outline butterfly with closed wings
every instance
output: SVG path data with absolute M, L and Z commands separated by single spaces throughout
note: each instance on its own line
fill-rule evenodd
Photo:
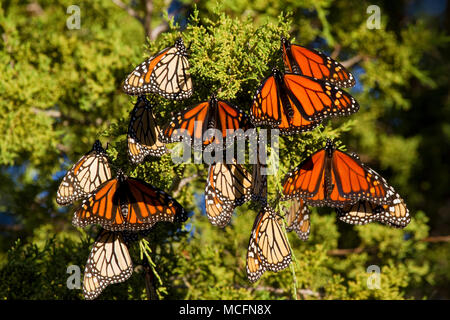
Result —
M 270 206 L 266 206 L 258 213 L 253 226 L 248 247 L 246 268 L 247 272 L 247 276 L 250 282 L 255 282 L 261 277 L 266 270 L 277 272 L 286 268 L 291 261 L 291 250 L 285 234 L 281 225 L 281 218 Z
M 165 146 L 159 139 L 160 129 L 155 120 L 155 118 L 152 112 L 152 106 L 145 96 L 139 96 L 135 105 L 130 114 L 130 120 L 127 137 L 128 145 L 128 153 L 132 163 L 141 163 L 147 155 L 159 157 L 168 152 L 167 148 Z
M 86 300 L 90 300 L 94 299 L 109 285 L 126 281 L 132 275 L 133 269 L 133 264 L 128 249 L 121 232 L 113 232 L 103 229 L 96 238 L 87 261 L 84 272 L 83 285 L 83 294 Z

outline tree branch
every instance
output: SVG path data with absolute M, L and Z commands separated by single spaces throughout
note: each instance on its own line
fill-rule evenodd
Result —
M 355 56 L 349 59 L 342 62 L 340 62 L 343 67 L 348 68 L 349 68 L 356 64 L 365 58 L 366 56 L 358 54 L 358 55 Z
M 112 2 L 118 6 L 126 11 L 130 16 L 135 18 L 142 24 L 144 24 L 144 19 L 133 9 L 124 3 L 120 0 L 112 0 Z
M 358 247 L 356 248 L 337 249 L 329 250 L 327 253 L 328 255 L 333 256 L 343 256 L 356 253 L 356 254 L 360 253 L 365 252 L 376 250 L 376 247 L 365 248 L 363 247 Z M 427 237 L 419 240 L 417 241 L 433 243 L 444 242 L 450 242 L 450 235 L 445 235 L 447 236 L 433 236 Z
M 196 172 L 195 174 L 191 175 L 193 176 L 186 177 L 180 180 L 175 191 L 173 191 L 173 197 L 176 198 L 181 191 L 182 188 L 189 183 L 195 179 L 199 176 Z

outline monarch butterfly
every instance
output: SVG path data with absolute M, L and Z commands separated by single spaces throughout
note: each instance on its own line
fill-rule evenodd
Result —
M 291 201 L 291 205 L 286 215 L 286 222 L 287 224 L 286 229 L 288 232 L 295 231 L 301 240 L 305 241 L 308 240 L 310 232 L 310 211 L 307 205 L 305 205 L 304 201 L 300 199 L 294 199 Z
M 251 109 L 251 121 L 255 126 L 266 125 L 279 129 L 281 134 L 289 135 L 314 129 L 324 119 L 331 116 L 338 116 L 349 115 L 359 110 L 359 105 L 352 96 L 329 83 L 305 76 L 291 73 L 284 74 L 278 70 L 274 68 L 271 75 L 263 81 L 253 98 L 253 103 Z
M 151 57 L 136 67 L 131 74 L 128 75 L 124 83 L 123 88 L 126 93 L 130 95 L 138 95 L 150 93 L 156 93 L 168 99 L 177 100 L 187 99 L 192 95 L 193 91 L 192 82 L 189 70 L 189 63 L 187 57 L 187 53 L 182 39 L 180 37 L 172 47 L 165 48 L 154 56 Z
M 252 178 L 242 165 L 237 163 L 233 158 L 233 162 L 229 164 L 222 162 L 211 164 L 209 168 L 207 182 L 205 190 L 205 198 L 206 212 L 209 220 L 212 224 L 220 227 L 224 227 L 229 224 L 232 215 L 235 207 L 240 205 L 249 200 L 251 196 Z
M 225 101 L 218 100 L 214 94 L 209 101 L 198 104 L 179 113 L 174 117 L 166 128 L 161 132 L 160 136 L 161 142 L 168 143 L 182 141 L 183 137 L 177 134 L 187 134 L 195 149 L 200 149 L 212 143 L 214 143 L 218 150 L 223 150 L 223 141 L 227 141 L 226 146 L 230 146 L 234 141 L 234 139 L 225 139 L 229 136 L 235 135 L 237 139 L 241 139 L 245 137 L 244 131 L 252 127 L 247 115 L 236 107 Z M 210 133 L 208 129 L 215 129 L 219 131 L 220 137 L 205 137 Z M 197 142 L 201 142 L 200 148 Z
M 266 206 L 260 211 L 255 220 L 249 242 L 246 268 L 247 272 L 247 276 L 250 282 L 254 282 L 258 280 L 266 270 L 277 272 L 286 268 L 291 261 L 291 250 L 280 224 L 281 217 L 270 207 Z
M 134 108 L 131 112 L 127 138 L 128 142 L 128 153 L 132 163 L 141 163 L 147 155 L 156 156 L 161 156 L 168 151 L 164 144 L 158 140 L 160 129 L 156 123 L 152 110 L 152 106 L 145 96 L 139 96 Z
M 290 43 L 286 38 L 282 37 L 281 40 L 283 60 L 287 71 L 294 73 L 316 78 L 316 79 L 329 81 L 332 84 L 343 88 L 355 86 L 355 80 L 352 74 L 348 71 L 339 63 L 319 51 L 308 49 L 302 46 Z
M 96 298 L 108 285 L 126 281 L 132 275 L 133 269 L 133 264 L 126 245 L 120 232 L 113 232 L 106 230 L 102 230 L 98 236 L 92 248 L 85 267 L 83 282 L 83 292 L 85 299 L 91 300 Z
M 411 219 L 409 213 L 409 211 L 403 199 L 397 194 L 396 194 L 391 204 L 385 205 L 376 205 L 369 201 L 359 201 L 353 204 L 349 204 L 342 208 L 336 208 L 337 213 L 340 220 L 350 224 L 363 225 L 375 221 L 395 227 L 400 228 L 404 228 L 409 224 Z
M 56 202 L 60 205 L 67 205 L 85 197 L 105 181 L 111 178 L 111 172 L 106 151 L 103 149 L 100 141 L 96 140 L 91 150 L 80 158 L 67 172 L 59 186 L 57 191 Z
M 163 221 L 178 221 L 182 222 L 186 221 L 187 217 L 185 210 L 176 200 L 164 192 L 139 179 L 129 178 L 120 169 L 116 177 L 105 182 L 87 198 L 83 200 L 82 204 L 75 212 L 72 222 L 75 227 L 84 227 L 90 224 L 96 223 L 108 230 L 115 231 L 130 230 L 135 231 L 147 229 L 153 226 L 156 222 Z
M 286 175 L 283 182 L 283 199 L 302 198 L 308 205 L 321 206 L 342 207 L 358 200 L 368 200 L 376 204 L 390 204 L 395 194 L 392 187 L 387 184 L 386 180 L 361 162 L 358 157 L 335 149 L 333 142 L 328 138 L 326 147 L 317 151 L 305 160 L 291 172 Z

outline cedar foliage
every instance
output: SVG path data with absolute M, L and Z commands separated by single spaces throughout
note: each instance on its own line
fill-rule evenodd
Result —
M 449 272 L 449 244 L 433 244 L 421 241 L 431 234 L 449 233 L 448 178 L 449 165 L 441 159 L 447 159 L 450 142 L 448 84 L 448 20 L 443 21 L 444 28 L 425 14 L 407 16 L 408 2 L 393 6 L 388 2 L 378 1 L 382 13 L 381 30 L 366 29 L 368 2 L 320 1 L 202 1 L 194 5 L 188 0 L 180 1 L 186 20 L 169 20 L 159 12 L 167 9 L 163 1 L 154 1 L 153 28 L 166 20 L 170 28 L 154 41 L 146 41 L 142 24 L 109 1 L 80 1 L 81 30 L 68 30 L 66 9 L 71 1 L 39 1 L 38 8 L 19 2 L 9 2 L 0 6 L 1 60 L 0 111 L 0 205 L 2 240 L 0 248 L 0 297 L 8 299 L 82 299 L 81 290 L 69 290 L 66 286 L 68 265 L 79 265 L 82 272 L 97 228 L 76 229 L 70 225 L 73 207 L 58 208 L 55 201 L 56 189 L 66 169 L 89 149 L 96 138 L 109 143 L 108 151 L 115 166 L 124 167 L 130 176 L 139 177 L 168 192 L 176 192 L 178 201 L 193 214 L 184 226 L 159 223 L 146 237 L 154 267 L 156 294 L 162 299 L 367 299 L 448 298 Z M 173 164 L 169 155 L 151 159 L 140 166 L 130 166 L 126 157 L 126 134 L 130 112 L 136 99 L 121 92 L 121 83 L 135 65 L 181 36 L 189 47 L 191 70 L 195 88 L 194 95 L 188 101 L 174 102 L 156 97 L 157 122 L 163 126 L 172 113 L 208 98 L 214 92 L 248 112 L 254 91 L 273 66 L 281 67 L 279 39 L 281 35 L 292 37 L 294 42 L 336 54 L 339 61 L 358 60 L 350 68 L 357 78 L 357 86 L 350 90 L 361 106 L 361 111 L 350 117 L 330 120 L 311 132 L 280 139 L 280 171 L 269 179 L 269 201 L 281 212 L 283 204 L 275 201 L 280 181 L 286 172 L 325 143 L 326 138 L 336 138 L 343 149 L 357 152 L 363 161 L 385 176 L 407 202 L 412 215 L 412 223 L 403 231 L 376 224 L 354 227 L 338 222 L 332 208 L 312 208 L 310 241 L 301 242 L 294 233 L 288 235 L 295 259 L 290 268 L 278 273 L 267 272 L 257 283 L 251 284 L 246 280 L 245 261 L 249 236 L 258 207 L 250 202 L 237 209 L 231 225 L 223 229 L 211 226 L 202 210 L 207 165 L 201 164 Z M 98 299 L 146 299 L 143 269 L 147 262 L 137 242 L 129 247 L 136 269 L 128 282 L 109 286 Z M 381 269 L 381 290 L 368 290 L 366 268 L 377 264 Z M 194 175 L 195 179 L 179 190 L 180 180 Z M 356 253 L 341 255 L 339 249 L 358 248 Z M 143 3 L 139 2 L 134 9 L 143 14 Z

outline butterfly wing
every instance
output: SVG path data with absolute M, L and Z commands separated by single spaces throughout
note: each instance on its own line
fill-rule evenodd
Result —
M 372 203 L 364 200 L 361 200 L 354 203 L 348 204 L 342 208 L 336 208 L 339 220 L 354 225 L 364 225 L 377 220 L 378 214 L 377 209 L 378 205 Z
M 291 201 L 291 205 L 286 215 L 286 222 L 287 224 L 286 229 L 288 232 L 295 231 L 301 240 L 305 241 L 308 240 L 310 231 L 310 211 L 308 207 L 303 200 L 299 199 L 294 199 Z
M 282 41 L 282 46 L 283 60 L 287 71 L 294 73 L 300 74 L 318 79 L 328 81 L 332 84 L 343 88 L 355 86 L 355 80 L 352 74 L 347 70 L 338 62 L 332 59 L 319 51 L 308 49 L 302 46 L 294 44 L 290 44 L 290 42 L 283 38 Z
M 280 218 L 272 208 L 266 206 L 259 213 L 255 220 L 250 238 L 247 257 L 247 273 L 248 279 L 252 282 L 256 281 L 266 270 L 277 272 L 286 268 L 291 261 L 291 251 L 285 235 L 280 224 Z
M 130 115 L 130 121 L 127 138 L 128 142 L 128 153 L 130 158 L 133 163 L 141 163 L 147 155 L 159 157 L 168 152 L 164 144 L 158 139 L 160 131 L 160 129 L 156 123 L 152 111 L 152 107 L 149 101 L 143 96 L 139 96 L 136 104 Z
M 208 173 L 207 185 L 205 189 L 206 211 L 208 217 L 211 223 L 218 226 L 223 227 L 229 223 L 235 207 L 241 205 L 250 199 L 251 195 L 252 178 L 242 165 L 238 164 L 234 158 L 233 163 L 229 164 L 221 162 L 210 165 Z
M 273 74 L 263 81 L 261 85 L 257 90 L 253 98 L 253 103 L 251 109 L 251 121 L 256 126 L 268 125 L 274 128 L 279 129 L 281 134 L 288 135 L 312 130 L 320 124 L 320 122 L 309 121 L 301 115 L 298 109 L 294 108 L 292 117 L 288 117 L 285 113 L 283 106 L 283 99 L 293 106 L 293 103 L 285 93 L 283 98 L 282 96 L 283 92 L 281 88 L 279 88 L 274 76 Z
M 406 204 L 397 192 L 391 203 L 387 205 L 383 205 L 379 206 L 379 213 L 377 221 L 398 228 L 404 228 L 410 223 L 411 219 L 408 208 L 407 208 Z
M 104 228 L 113 231 L 118 231 L 123 230 L 125 221 L 122 214 L 120 201 L 116 193 L 120 184 L 117 178 L 108 180 L 104 183 L 87 198 L 83 200 L 82 204 L 76 210 L 73 217 L 72 224 L 76 227 L 85 227 L 91 224 L 100 224 Z
M 262 170 L 267 170 L 267 166 L 260 164 L 259 161 L 253 165 L 252 180 L 253 183 L 252 188 L 252 200 L 260 202 L 264 207 L 267 203 L 267 175 L 263 174 Z
M 324 175 L 326 160 L 326 154 L 324 149 L 321 149 L 307 158 L 298 166 L 292 171 L 287 174 L 286 175 L 282 183 L 283 189 L 283 200 L 287 200 L 297 198 L 308 199 L 306 198 L 317 199 L 317 203 L 313 204 L 318 205 L 325 200 L 324 188 L 325 182 L 325 173 Z
M 121 234 L 116 232 L 111 232 L 107 230 L 102 230 L 96 240 L 92 248 L 85 267 L 83 283 L 83 292 L 85 299 L 91 300 L 96 298 L 107 286 L 111 284 L 124 282 L 132 275 L 133 269 L 133 264 L 126 245 Z
M 215 128 L 221 132 L 223 140 L 226 142 L 226 146 L 231 146 L 234 142 L 236 138 L 238 140 L 246 138 L 246 133 L 249 138 L 255 134 L 255 132 L 251 132 L 248 134 L 247 130 L 253 127 L 247 114 L 235 106 L 228 102 L 217 100 L 217 116 Z
M 351 95 L 328 82 L 319 80 L 302 75 L 288 73 L 282 78 L 287 89 L 287 93 L 292 102 L 294 112 L 296 108 L 303 118 L 309 121 L 319 121 L 334 116 L 347 116 L 359 111 L 359 105 Z
M 58 188 L 56 200 L 59 205 L 67 205 L 85 197 L 96 189 L 100 185 L 107 180 L 111 178 L 111 172 L 106 152 L 102 147 L 100 141 L 97 140 L 94 144 L 92 150 L 80 158 L 67 172 Z
M 176 222 L 185 222 L 187 219 L 187 214 L 183 207 L 174 199 L 166 193 L 141 180 L 133 178 L 129 178 L 125 181 L 127 193 L 126 194 L 126 222 L 125 226 L 126 230 L 138 230 L 147 229 L 156 223 L 161 221 Z
M 171 119 L 171 122 L 160 132 L 160 140 L 164 143 L 169 143 L 183 141 L 187 137 L 192 145 L 201 142 L 203 145 L 203 134 L 207 129 L 209 115 L 209 102 L 204 102 L 184 110 Z
M 403 228 L 407 226 L 411 220 L 409 211 L 403 199 L 397 194 L 396 194 L 391 204 L 385 205 L 378 205 L 366 200 L 361 200 L 353 204 L 345 206 L 344 208 L 337 208 L 338 218 L 342 221 L 350 224 L 359 225 L 363 225 L 375 221 L 397 228 Z
M 392 187 L 387 184 L 386 180 L 373 170 L 365 165 L 356 157 L 335 149 L 332 158 L 332 184 L 335 185 L 339 193 L 343 198 L 355 201 L 358 200 L 368 200 L 376 204 L 384 205 L 385 204 L 390 204 L 395 194 Z
M 189 64 L 187 57 L 186 49 L 181 38 L 176 41 L 175 46 L 164 49 L 135 68 L 133 72 L 126 78 L 123 88 L 126 93 L 132 95 L 138 95 L 152 93 L 158 94 L 168 99 L 177 100 L 187 99 L 192 95 L 193 91 L 192 82 L 189 70 Z

